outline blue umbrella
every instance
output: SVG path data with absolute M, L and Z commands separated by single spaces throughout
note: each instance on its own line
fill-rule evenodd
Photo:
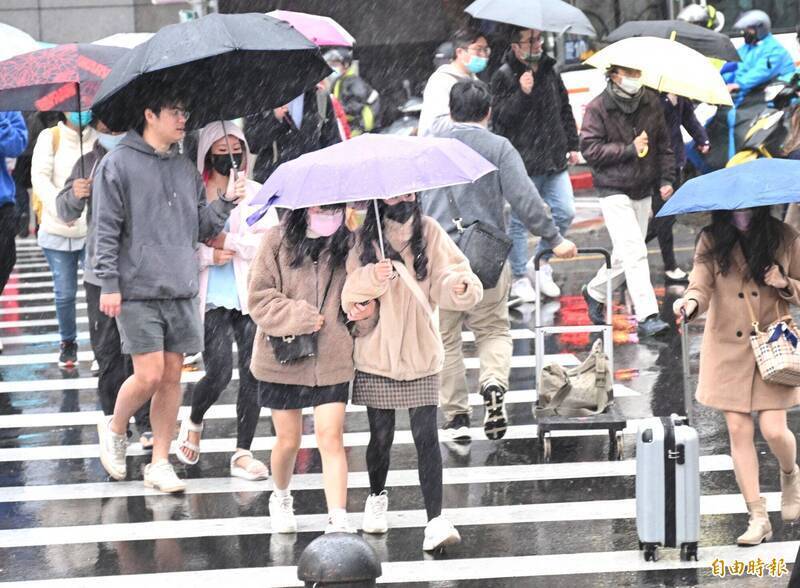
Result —
M 800 161 L 764 158 L 721 170 L 689 180 L 669 199 L 657 215 L 661 217 L 685 213 L 702 212 L 717 210 L 732 210 L 789 203 L 800 202 Z

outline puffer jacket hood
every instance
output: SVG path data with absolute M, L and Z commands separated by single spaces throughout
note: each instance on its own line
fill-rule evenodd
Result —
M 245 173 L 249 172 L 252 155 L 243 131 L 237 124 L 231 121 L 226 121 L 223 129 L 223 123 L 220 121 L 215 121 L 205 126 L 199 133 L 197 155 L 197 167 L 201 175 L 204 174 L 208 155 L 213 144 L 220 139 L 227 135 L 236 137 L 241 141 L 244 153 L 241 171 Z

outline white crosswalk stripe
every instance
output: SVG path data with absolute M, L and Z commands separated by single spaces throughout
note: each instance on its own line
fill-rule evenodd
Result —
M 120 483 L 107 480 L 99 463 L 95 425 L 103 414 L 87 404 L 98 379 L 86 376 L 90 359 L 86 316 L 78 316 L 80 377 L 61 376 L 54 366 L 58 356 L 49 345 L 59 342 L 52 292 L 29 292 L 35 288 L 52 288 L 51 276 L 34 240 L 27 239 L 20 248 L 23 254 L 13 277 L 21 283 L 0 296 L 0 338 L 7 346 L 0 358 L 0 460 L 3 471 L 0 502 L 10 518 L 0 529 L 0 547 L 14 556 L 5 559 L 12 575 L 4 577 L 6 585 L 46 588 L 156 586 L 298 586 L 296 537 L 272 535 L 265 499 L 273 487 L 272 481 L 250 482 L 227 476 L 227 460 L 235 448 L 235 392 L 207 411 L 200 472 L 189 469 L 186 495 L 171 498 L 143 486 L 139 469 L 148 454 L 136 441 L 129 446 L 129 479 Z M 457 451 L 443 440 L 445 515 L 459 528 L 466 540 L 443 559 L 423 558 L 419 547 L 427 518 L 420 501 L 410 502 L 419 483 L 413 438 L 407 424 L 398 424 L 387 486 L 390 496 L 389 537 L 366 537 L 383 560 L 380 582 L 405 586 L 415 582 L 445 586 L 505 580 L 517 585 L 563 585 L 563 577 L 585 580 L 599 574 L 613 585 L 675 585 L 677 574 L 694 570 L 696 579 L 706 577 L 714 560 L 784 559 L 790 569 L 800 542 L 783 538 L 746 551 L 726 544 L 733 539 L 720 530 L 718 521 L 736 521 L 735 530 L 746 520 L 745 505 L 736 488 L 731 457 L 723 454 L 702 454 L 700 467 L 704 480 L 713 480 L 713 492 L 704 492 L 701 502 L 702 522 L 715 530 L 703 535 L 698 562 L 680 562 L 675 550 L 660 550 L 658 562 L 645 562 L 636 547 L 633 434 L 650 407 L 635 385 L 614 384 L 621 408 L 631 409 L 625 430 L 626 460 L 604 461 L 608 440 L 606 430 L 552 431 L 554 455 L 564 450 L 567 462 L 539 463 L 538 428 L 529 411 L 537 395 L 527 371 L 535 366 L 530 328 L 513 329 L 515 344 L 511 389 L 505 399 L 514 418 L 503 442 L 487 441 L 481 425 L 483 399 L 470 393 L 472 445 Z M 323 484 L 310 409 L 306 409 L 297 472 L 292 482 L 300 536 L 321 534 L 327 522 L 324 504 L 309 499 L 322 496 Z M 363 407 L 348 405 L 344 442 L 351 462 L 347 485 L 352 495 L 364 496 L 371 485 L 362 457 L 369 439 Z M 265 553 L 248 554 L 256 559 L 222 565 L 216 550 L 232 539 L 238 547 L 246 539 L 262 541 Z M 139 546 L 151 546 L 146 553 L 182 553 L 194 550 L 192 567 L 161 568 L 135 554 Z M 275 445 L 274 431 L 255 437 L 252 447 L 261 460 Z M 546 355 L 546 361 L 572 367 L 580 361 L 572 352 Z M 771 513 L 780 510 L 780 492 L 764 491 Z M 44 549 L 50 554 L 30 569 L 14 561 L 29 562 Z M 197 383 L 204 371 L 185 371 L 181 382 Z M 477 357 L 464 358 L 471 378 L 480 365 Z M 106 560 L 120 563 L 97 563 L 100 550 L 118 555 Z M 466 331 L 462 339 L 474 355 L 474 336 Z M 350 512 L 350 524 L 360 528 L 361 511 Z M 588 459 L 570 460 L 576 452 L 594 455 Z M 190 407 L 182 406 L 179 419 L 188 418 Z M 122 562 L 139 562 L 121 574 Z M 78 310 L 87 309 L 80 289 Z M 269 419 L 272 411 L 262 408 L 262 419 Z M 400 539 L 414 545 L 397 547 Z

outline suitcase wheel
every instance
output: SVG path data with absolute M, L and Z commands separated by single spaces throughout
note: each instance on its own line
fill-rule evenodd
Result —
M 612 443 L 611 451 L 612 455 L 612 460 L 616 461 L 620 461 L 624 459 L 624 438 L 622 432 L 618 431 L 614 437 Z
M 658 558 L 657 557 L 657 545 L 650 543 L 645 543 L 644 546 L 644 557 L 645 561 L 651 561 L 656 562 Z
M 551 458 L 551 437 L 549 433 L 546 433 L 542 440 L 542 458 L 544 463 L 549 463 Z
M 691 543 L 685 543 L 681 545 L 681 549 L 680 556 L 681 561 L 692 561 L 690 560 L 698 561 L 698 544 L 695 542 Z

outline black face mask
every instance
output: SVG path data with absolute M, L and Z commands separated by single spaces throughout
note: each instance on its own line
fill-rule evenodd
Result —
M 213 169 L 218 173 L 224 176 L 229 176 L 232 168 L 231 158 L 231 154 L 211 154 L 211 164 Z M 233 153 L 233 159 L 236 163 L 236 168 L 240 170 L 243 159 L 243 153 Z
M 744 31 L 744 40 L 747 45 L 754 45 L 758 42 L 758 38 L 756 33 L 748 30 Z
M 384 216 L 388 219 L 392 220 L 401 224 L 405 224 L 413 215 L 417 207 L 417 202 L 402 201 L 392 206 L 387 206 L 384 212 Z

